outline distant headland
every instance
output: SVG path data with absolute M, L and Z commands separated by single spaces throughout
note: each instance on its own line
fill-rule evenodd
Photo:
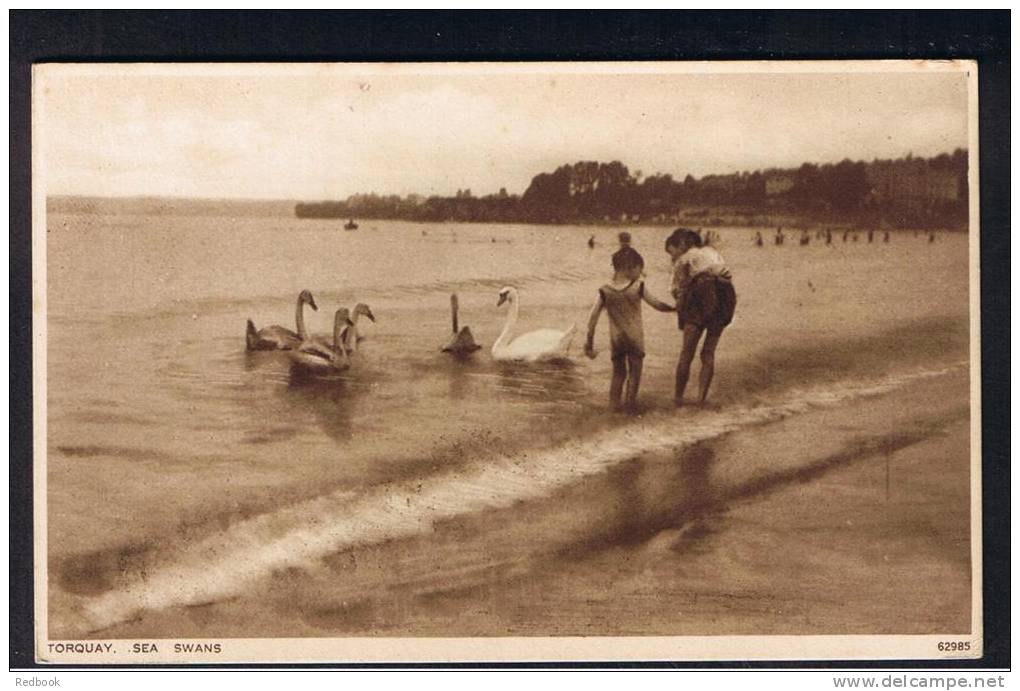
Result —
M 508 194 L 505 188 L 494 194 L 474 196 L 469 188 L 450 196 L 354 194 L 345 200 L 297 204 L 293 209 L 298 218 L 370 218 L 436 222 L 449 221 L 555 224 L 639 223 L 644 224 L 740 225 L 865 223 L 889 227 L 966 227 L 968 218 L 968 151 L 960 149 L 931 158 L 908 157 L 893 160 L 851 161 L 820 165 L 805 163 L 797 168 L 779 168 L 675 180 L 670 174 L 643 175 L 620 162 L 582 161 L 536 175 L 522 195 Z

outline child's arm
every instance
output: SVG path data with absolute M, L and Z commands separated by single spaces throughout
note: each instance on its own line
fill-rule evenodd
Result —
M 649 293 L 646 285 L 642 285 L 642 296 L 646 303 L 656 310 L 663 312 L 671 312 L 676 311 L 676 306 L 665 303 Z
M 676 301 L 677 309 L 682 306 L 686 290 L 690 281 L 690 268 L 688 263 L 681 258 L 675 265 L 671 284 L 671 293 Z
M 585 346 L 585 353 L 589 358 L 593 358 L 597 355 L 594 349 L 594 337 L 596 326 L 600 317 L 604 304 L 602 292 L 599 291 L 598 296 L 589 316 L 587 335 Z

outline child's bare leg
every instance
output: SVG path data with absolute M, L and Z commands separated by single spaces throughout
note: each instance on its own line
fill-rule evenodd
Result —
M 682 405 L 684 392 L 689 378 L 690 370 L 697 346 L 702 334 L 703 327 L 691 324 L 686 324 L 683 331 L 683 345 L 677 367 L 676 374 L 675 402 L 677 406 Z
M 625 403 L 628 408 L 634 408 L 636 405 L 636 401 L 641 379 L 643 360 L 642 356 L 632 355 L 627 356 L 628 373 L 626 395 L 626 399 Z
M 625 380 L 627 376 L 626 359 L 624 356 L 612 357 L 613 372 L 610 391 L 610 401 L 611 405 L 614 409 L 620 407 L 621 397 Z
M 700 394 L 700 400 L 703 404 L 707 399 L 708 392 L 714 373 L 714 361 L 715 351 L 724 327 L 714 327 L 708 327 L 701 353 L 701 368 L 699 376 Z

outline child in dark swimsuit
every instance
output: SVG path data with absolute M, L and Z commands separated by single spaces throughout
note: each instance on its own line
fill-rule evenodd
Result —
M 714 372 L 714 354 L 723 330 L 733 320 L 736 298 L 731 276 L 721 255 L 713 248 L 705 246 L 696 231 L 681 228 L 673 232 L 666 240 L 665 249 L 673 261 L 672 293 L 677 302 L 678 324 L 683 333 L 683 345 L 676 372 L 675 404 L 681 406 L 695 352 L 703 333 L 707 333 L 701 351 L 700 402 L 705 403 Z
M 630 247 L 625 247 L 614 253 L 612 260 L 614 274 L 613 281 L 600 288 L 589 319 L 585 353 L 590 358 L 595 358 L 594 341 L 595 329 L 603 308 L 609 314 L 611 353 L 613 373 L 610 391 L 610 403 L 615 410 L 621 407 L 621 396 L 626 382 L 625 408 L 634 410 L 639 387 L 644 355 L 644 338 L 641 311 L 642 299 L 655 309 L 665 312 L 675 311 L 675 307 L 656 299 L 648 293 L 641 278 L 644 262 L 640 254 Z

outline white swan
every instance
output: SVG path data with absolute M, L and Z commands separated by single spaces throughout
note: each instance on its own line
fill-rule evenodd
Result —
M 309 338 L 304 322 L 303 313 L 303 304 L 309 304 L 314 311 L 318 309 L 311 292 L 306 289 L 301 291 L 297 299 L 296 314 L 296 323 L 297 333 L 281 326 L 276 325 L 257 330 L 252 320 L 247 319 L 246 338 L 246 346 L 248 350 L 290 350 L 297 347 Z
M 510 303 L 507 321 L 501 334 L 491 349 L 493 359 L 501 361 L 518 361 L 529 362 L 565 358 L 575 331 L 575 323 L 565 330 L 541 329 L 522 334 L 513 339 L 512 331 L 517 321 L 519 313 L 519 293 L 514 287 L 505 287 L 499 291 L 498 307 L 505 302 Z
M 335 313 L 333 332 L 333 342 L 332 348 L 315 339 L 306 340 L 295 349 L 289 351 L 288 355 L 296 368 L 309 372 L 319 374 L 347 370 L 350 366 L 350 359 L 343 342 L 343 331 L 351 326 L 350 314 L 348 309 L 342 308 Z

